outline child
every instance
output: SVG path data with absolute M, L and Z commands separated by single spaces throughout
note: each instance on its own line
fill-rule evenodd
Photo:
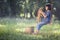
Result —
M 36 32 L 33 33 L 35 34 L 39 33 L 39 31 L 43 25 L 49 24 L 51 21 L 51 16 L 52 18 L 51 11 L 51 5 L 46 5 L 45 7 L 46 11 L 44 13 L 41 9 L 39 13 L 41 13 L 43 16 L 41 22 L 38 23 L 36 28 Z

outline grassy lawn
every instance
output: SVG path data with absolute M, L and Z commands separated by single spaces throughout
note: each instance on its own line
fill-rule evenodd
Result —
M 13 18 L 0 18 L 0 40 L 60 40 L 60 24 L 56 22 L 50 25 L 46 25 L 41 28 L 40 33 L 41 34 L 36 35 L 28 34 L 24 33 L 25 28 L 27 27 L 34 26 L 36 29 L 36 23 L 35 19 L 27 19 Z

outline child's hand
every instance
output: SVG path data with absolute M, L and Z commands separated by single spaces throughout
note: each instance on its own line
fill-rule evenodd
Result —
M 44 17 L 45 20 L 46 18 L 46 16 L 42 16 Z

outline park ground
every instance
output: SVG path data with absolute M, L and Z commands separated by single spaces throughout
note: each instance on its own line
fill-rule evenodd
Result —
M 34 26 L 36 29 L 36 20 L 34 19 L 25 19 L 21 18 L 23 19 L 17 18 L 0 18 L 0 40 L 60 40 L 60 26 L 59 21 L 53 22 L 52 23 L 54 24 L 49 24 L 42 27 L 40 31 L 40 34 L 37 35 L 29 34 L 24 33 L 24 31 L 26 27 Z

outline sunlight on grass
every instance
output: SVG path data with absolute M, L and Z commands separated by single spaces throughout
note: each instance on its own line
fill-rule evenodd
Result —
M 24 32 L 25 30 L 25 28 L 20 28 L 22 29 L 17 28 L 16 30 L 15 28 L 16 32 Z
M 5 25 L 1 25 L 0 23 L 0 27 L 5 27 Z
M 51 25 L 46 25 L 42 27 L 39 34 L 37 35 L 29 34 L 25 34 L 24 31 L 26 27 L 29 27 L 34 26 L 34 27 L 36 31 L 36 23 L 35 19 L 27 19 L 13 18 L 3 18 L 2 20 L 1 18 L 0 25 L 0 36 L 1 40 L 59 40 L 60 38 L 60 24 L 56 23 L 55 23 Z M 6 39 L 3 39 L 4 38 Z
M 53 31 L 53 33 L 59 33 L 60 35 L 60 30 L 57 30 Z

